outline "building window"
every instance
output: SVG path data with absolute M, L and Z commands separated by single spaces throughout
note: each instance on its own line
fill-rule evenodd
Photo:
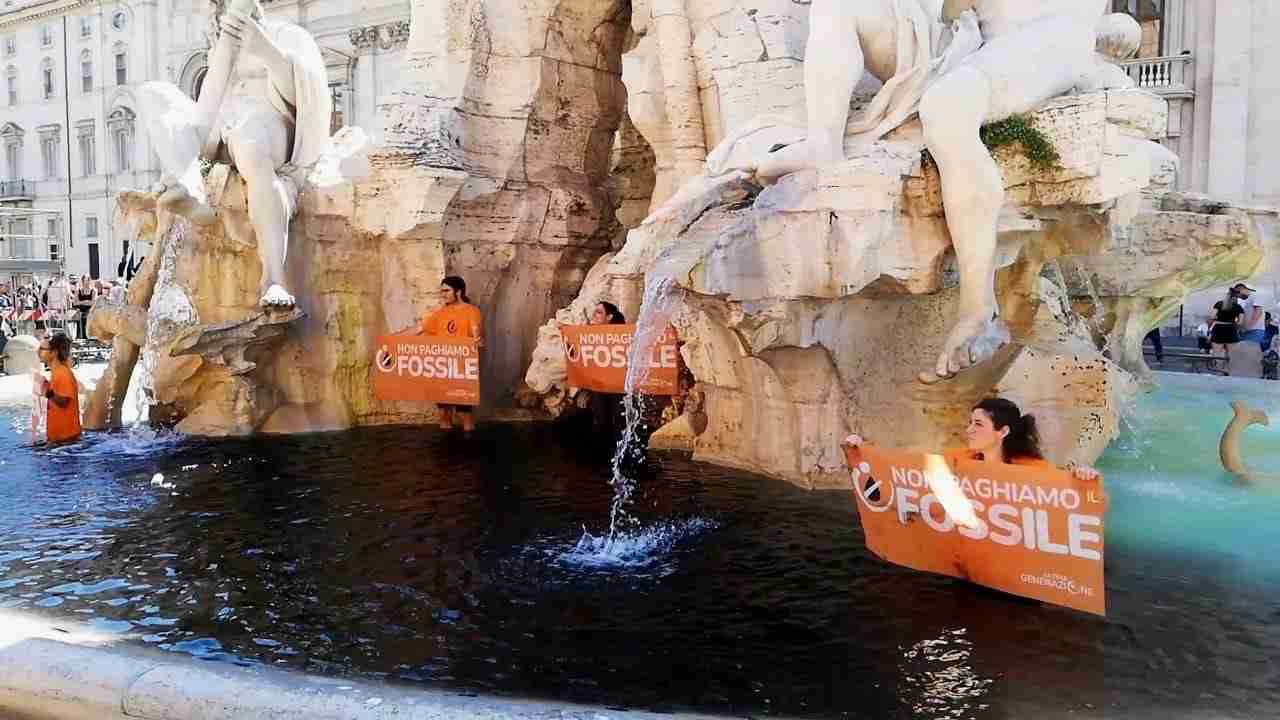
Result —
M 47 58 L 42 63 L 42 74 L 41 72 L 42 82 L 43 96 L 46 100 L 52 98 L 55 92 L 55 81 L 53 61 Z
M 80 53 L 80 60 L 82 87 L 82 92 L 86 93 L 91 93 L 93 88 L 93 68 L 92 57 L 90 51 L 85 50 Z
M 109 115 L 107 120 L 115 169 L 117 173 L 131 172 L 132 164 L 133 136 L 135 115 L 129 108 L 118 108 Z
M 45 180 L 59 177 L 58 148 L 58 138 L 55 136 L 45 136 L 41 138 L 41 150 Z
M 40 138 L 43 174 L 44 179 L 51 179 L 60 177 L 61 173 L 60 149 L 61 141 L 61 127 L 57 125 L 47 125 L 38 128 Z
M 82 175 L 88 177 L 96 174 L 96 141 L 92 121 L 79 125 L 78 140 L 79 149 L 82 165 Z
M 82 16 L 80 19 L 80 37 L 85 38 L 90 37 L 92 33 L 92 20 L 91 16 Z
M 115 62 L 115 76 L 117 85 L 123 85 L 127 84 L 127 51 L 123 48 L 117 48 L 114 56 Z
M 193 82 L 193 86 L 191 96 L 193 100 L 199 100 L 202 91 L 203 85 L 207 75 L 207 68 L 203 68 L 197 72 Z
M 8 102 L 10 107 L 16 107 L 19 102 L 17 72 L 15 67 L 9 67 L 6 74 Z
M 1138 55 L 1141 58 L 1159 57 L 1165 53 L 1164 40 L 1165 20 L 1167 0 L 1112 0 L 1112 12 L 1127 13 L 1135 18 L 1142 27 L 1142 41 Z
M 85 235 L 86 239 L 94 240 L 98 238 L 98 219 L 93 216 L 87 216 L 85 219 Z
M 113 28 L 118 31 L 124 30 L 128 24 L 128 15 L 126 11 L 122 10 L 118 10 L 111 16 L 111 23 Z
M 31 258 L 31 222 L 30 218 L 25 218 L 14 223 L 12 232 L 16 235 L 26 236 L 24 237 L 14 237 L 11 241 L 12 246 L 11 253 L 12 257 L 17 258 Z
M 53 44 L 53 33 L 51 25 L 43 25 L 40 30 L 41 47 L 51 47 Z
M 56 218 L 49 218 L 47 221 L 47 234 L 50 252 L 49 257 L 50 260 L 58 260 L 60 241 L 60 219 Z
M 18 180 L 22 179 L 21 168 L 21 153 L 22 147 L 20 142 L 8 142 L 6 145 L 6 168 L 9 180 Z
M 23 180 L 22 168 L 21 164 L 24 132 L 18 125 L 9 122 L 0 131 L 0 137 L 3 141 L 5 148 L 5 169 L 8 180 Z

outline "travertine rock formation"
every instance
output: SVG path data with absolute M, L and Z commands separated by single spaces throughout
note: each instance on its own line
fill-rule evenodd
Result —
M 491 343 L 484 362 L 485 404 L 509 405 L 509 394 L 527 364 L 540 322 L 574 296 L 589 268 L 619 233 L 608 175 L 626 96 L 619 75 L 630 6 L 624 2 L 536 0 L 515 5 L 494 0 L 417 0 L 404 71 L 404 92 L 387 103 L 386 146 L 369 153 L 350 134 L 340 137 L 299 184 L 296 215 L 291 225 L 286 277 L 302 313 L 280 346 L 256 351 L 256 367 L 239 374 L 199 356 L 171 357 L 172 341 L 193 329 L 249 319 L 257 314 L 261 270 L 241 180 L 229 166 L 215 165 L 203 182 L 217 220 L 208 227 L 188 226 L 176 243 L 168 294 L 187 309 L 156 338 L 148 337 L 153 415 L 175 421 L 181 430 L 203 434 L 237 434 L 342 428 L 360 424 L 424 422 L 435 413 L 430 405 L 376 402 L 371 393 L 368 372 L 375 336 L 412 325 L 437 303 L 440 278 L 449 273 L 467 278 L 469 295 L 483 309 Z
M 579 299 L 558 319 L 577 322 L 590 303 L 609 296 L 634 315 L 645 280 L 672 278 L 683 298 L 675 319 L 683 343 L 682 354 L 704 398 L 705 430 L 658 433 L 659 442 L 692 447 L 697 458 L 756 470 L 808 486 L 845 485 L 839 438 L 855 431 L 875 442 L 930 449 L 958 442 L 971 403 L 997 389 L 1044 416 L 1051 459 L 1093 461 L 1118 430 L 1117 408 L 1133 387 L 1128 375 L 1099 352 L 1087 322 L 1073 313 L 1064 283 L 1051 281 L 1063 261 L 1113 252 L 1165 155 L 1150 141 L 1163 134 L 1164 102 L 1141 91 L 1121 90 L 1059 98 L 1048 103 L 1033 119 L 1063 156 L 1057 170 L 1037 174 L 1015 148 L 996 153 L 1011 202 L 1001 219 L 998 297 L 1016 344 L 993 360 L 943 384 L 927 385 L 918 382 L 944 338 L 956 300 L 954 258 L 943 218 L 936 172 L 927 161 L 916 123 L 905 126 L 877 145 L 850 153 L 847 162 L 790 176 L 763 190 L 731 175 L 696 201 L 665 209 L 630 234 L 626 247 L 593 274 Z M 526 381 L 553 414 L 571 401 L 555 356 L 554 325 L 548 324 Z M 1246 252 L 1247 234 L 1226 242 L 1216 251 L 1177 260 L 1186 271 L 1220 253 Z M 1194 242 L 1194 223 L 1187 222 L 1183 242 Z
M 668 288 L 686 365 L 698 384 L 678 404 L 686 413 L 655 435 L 655 442 L 691 448 L 697 458 L 753 469 L 811 487 L 846 484 L 838 440 L 850 430 L 885 444 L 932 449 L 955 442 L 971 403 L 997 388 L 1041 415 L 1053 460 L 1093 460 L 1114 435 L 1119 403 L 1133 389 L 1130 375 L 1099 352 L 1098 340 L 1110 334 L 1113 353 L 1177 293 L 1252 262 L 1257 246 L 1238 214 L 1166 198 L 1167 158 L 1151 141 L 1165 134 L 1165 104 L 1148 93 L 1111 87 L 1106 74 L 1086 92 L 1045 102 L 1032 119 L 1062 156 L 1053 171 L 1036 171 L 1016 147 L 995 153 L 1008 200 L 999 222 L 998 299 L 1015 341 L 996 357 L 943 383 L 921 384 L 955 319 L 957 270 L 938 180 L 918 122 L 909 122 L 873 145 L 849 143 L 846 161 L 792 174 L 764 189 L 745 172 L 706 173 L 710 161 L 725 170 L 743 158 L 713 153 L 723 140 L 763 116 L 772 121 L 733 149 L 745 155 L 769 150 L 802 122 L 809 2 L 726 0 L 416 0 L 401 93 L 386 103 L 386 146 L 361 149 L 358 133 L 341 134 L 300 181 L 285 273 L 300 313 L 278 318 L 259 312 L 261 263 L 240 177 L 227 165 L 214 165 L 203 181 L 213 217 L 207 224 L 180 224 L 156 264 L 156 285 L 143 328 L 132 310 L 102 320 L 102 332 L 128 345 L 140 340 L 154 416 L 201 435 L 289 432 L 429 420 L 434 407 L 374 400 L 368 376 L 377 335 L 410 326 L 433 307 L 442 275 L 462 275 L 486 319 L 485 404 L 510 407 L 513 397 L 552 416 L 585 400 L 566 384 L 557 323 L 583 322 L 595 301 L 610 298 L 635 319 L 647 284 Z M 1085 277 L 1099 290 L 1099 313 L 1084 312 Z M 171 221 L 159 208 L 149 227 L 162 234 Z
M 1171 194 L 1154 198 L 1126 214 L 1117 214 L 1103 255 L 1071 258 L 1062 263 L 1064 278 L 1082 313 L 1090 315 L 1109 351 L 1110 357 L 1145 383 L 1153 382 L 1142 349 L 1144 335 L 1176 312 L 1188 294 L 1250 277 L 1264 260 L 1265 250 L 1259 225 L 1274 222 L 1274 213 L 1238 208 L 1201 197 Z M 1260 352 L 1255 364 L 1260 365 Z
M 409 226 L 387 230 L 391 237 L 431 238 L 437 270 L 465 277 L 470 295 L 484 312 L 487 336 L 504 338 L 486 351 L 482 382 L 495 391 L 484 399 L 501 404 L 520 376 L 534 347 L 537 325 L 574 297 L 588 270 L 617 234 L 613 200 L 606 189 L 613 145 L 626 102 L 620 60 L 627 31 L 628 3 L 618 0 L 535 0 L 515 4 L 501 0 L 417 0 L 406 56 L 404 90 L 387 112 L 386 150 L 375 160 L 397 184 L 390 191 L 411 200 L 419 186 L 437 186 L 443 178 L 455 193 L 440 204 L 440 226 L 431 230 Z M 422 300 L 406 298 L 390 318 L 402 324 L 422 313 Z

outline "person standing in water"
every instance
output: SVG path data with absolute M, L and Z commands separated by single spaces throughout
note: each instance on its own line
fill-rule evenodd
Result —
M 1016 404 L 1003 398 L 989 398 L 977 404 L 973 409 L 966 429 L 967 447 L 948 450 L 943 453 L 947 461 L 970 460 L 1011 464 L 1039 468 L 1053 468 L 1043 455 L 1036 421 L 1033 415 L 1024 415 Z M 1077 479 L 1088 481 L 1100 480 L 1101 474 L 1091 467 L 1074 465 L 1067 468 Z M 858 447 L 865 443 L 860 436 L 853 434 L 844 439 L 844 445 Z
M 623 424 L 623 411 L 622 407 L 623 395 L 594 391 L 591 398 L 591 405 L 594 436 L 610 444 L 615 443 Z M 590 325 L 626 325 L 626 318 L 616 305 L 607 301 L 600 301 L 594 306 L 590 321 Z
M 45 381 L 43 393 L 48 402 L 46 425 L 48 442 L 52 444 L 68 443 L 79 439 L 81 432 L 78 383 L 70 366 L 71 340 L 65 333 L 59 332 L 41 343 L 38 352 L 40 358 L 50 369 L 50 378 Z
M 466 282 L 459 276 L 447 276 L 442 280 L 440 291 L 443 306 L 425 317 L 420 325 L 418 335 L 439 337 L 476 338 L 478 347 L 483 348 L 483 320 L 479 308 L 472 304 L 466 293 Z M 473 407 L 464 405 L 440 404 L 440 429 L 449 431 L 454 427 L 455 419 L 460 419 L 463 431 L 468 435 L 474 430 L 475 424 Z

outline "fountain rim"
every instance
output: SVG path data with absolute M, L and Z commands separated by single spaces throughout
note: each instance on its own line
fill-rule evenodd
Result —
M 76 623 L 10 611 L 4 614 L 5 624 L 20 630 L 0 637 L 0 712 L 9 711 L 29 720 L 101 720 L 129 718 L 227 720 L 283 719 L 332 720 L 398 718 L 405 720 L 547 720 L 711 720 L 720 716 L 692 713 L 661 714 L 545 700 L 506 697 L 321 676 L 268 666 L 243 667 L 225 663 L 213 663 L 175 653 L 124 645 L 94 646 L 104 640 L 87 629 L 66 631 Z M 85 644 L 49 639 L 60 632 Z

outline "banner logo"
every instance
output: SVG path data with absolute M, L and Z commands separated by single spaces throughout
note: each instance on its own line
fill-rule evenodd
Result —
M 376 367 L 382 372 L 390 372 L 394 369 L 395 359 L 386 345 L 382 345 L 379 349 L 376 355 L 375 360 Z
M 889 510 L 892 504 L 894 492 L 892 483 L 882 483 L 871 475 L 871 467 L 869 463 L 863 462 L 853 467 L 851 473 L 856 495 L 868 510 L 879 513 Z

